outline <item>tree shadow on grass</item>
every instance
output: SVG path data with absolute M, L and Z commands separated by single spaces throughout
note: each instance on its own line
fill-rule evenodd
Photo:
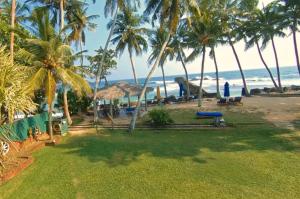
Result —
M 155 157 L 166 159 L 177 159 L 190 158 L 195 162 L 202 164 L 214 160 L 201 157 L 201 150 L 208 150 L 214 152 L 231 152 L 254 151 L 258 152 L 273 151 L 294 151 L 299 150 L 299 144 L 286 139 L 285 135 L 292 133 L 290 130 L 276 128 L 268 124 L 263 125 L 243 126 L 238 126 L 234 128 L 228 128 L 216 130 L 210 129 L 189 131 L 167 130 L 159 131 L 149 130 L 137 131 L 132 137 L 125 131 L 118 130 L 112 131 L 108 131 L 98 135 L 91 135 L 76 137 L 70 137 L 62 144 L 57 146 L 69 150 L 65 153 L 74 154 L 87 158 L 90 162 L 96 162 L 103 161 L 112 167 L 120 165 L 127 165 L 139 159 L 143 155 L 149 155 Z

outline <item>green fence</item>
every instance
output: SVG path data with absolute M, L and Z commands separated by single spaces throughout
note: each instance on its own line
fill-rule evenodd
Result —
M 37 128 L 43 133 L 47 131 L 48 119 L 48 114 L 49 113 L 45 112 L 44 113 L 35 115 L 35 116 L 16 121 L 12 124 L 8 125 L 4 125 L 0 126 L 0 137 L 4 135 L 9 137 L 11 140 L 16 141 L 22 141 L 27 139 L 28 135 L 29 129 Z

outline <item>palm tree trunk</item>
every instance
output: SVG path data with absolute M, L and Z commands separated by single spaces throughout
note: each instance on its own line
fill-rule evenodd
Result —
M 201 76 L 199 90 L 198 103 L 198 107 L 201 107 L 202 105 L 202 99 L 203 91 L 202 86 L 203 88 L 204 71 L 205 60 L 206 48 L 204 44 L 203 49 L 202 55 L 203 53 L 202 59 L 201 72 Z
M 64 0 L 60 0 L 60 29 L 61 31 L 64 27 Z
M 300 66 L 299 55 L 297 46 L 296 31 L 294 30 L 292 30 L 293 38 L 294 47 L 296 59 L 297 66 L 299 74 L 300 76 Z
M 190 91 L 189 82 L 189 78 L 185 63 L 180 52 L 179 53 L 179 57 L 181 61 L 183 68 L 185 72 L 187 87 L 187 100 L 191 99 L 190 98 Z
M 159 55 L 156 60 L 147 77 L 144 84 L 141 94 L 140 94 L 138 102 L 136 107 L 136 111 L 135 111 L 130 124 L 129 128 L 129 132 L 132 133 L 134 131 L 137 118 L 138 114 L 141 104 L 141 102 L 145 94 L 147 87 L 148 83 L 150 80 L 152 76 L 159 64 L 163 54 L 171 36 L 171 32 L 169 32 L 167 37 L 164 43 L 163 44 L 160 52 Z
M 162 64 L 161 67 L 163 78 L 164 90 L 165 94 L 165 98 L 167 98 L 168 97 L 166 84 L 165 75 L 164 68 Z
M 268 72 L 273 83 L 276 89 L 277 88 L 278 90 L 278 86 L 273 76 L 271 71 L 266 63 L 264 59 L 258 43 L 259 42 L 255 41 L 256 46 L 259 53 L 260 58 L 265 67 Z
M 81 56 L 81 67 L 83 67 L 83 52 L 82 54 L 83 50 L 83 47 L 81 39 L 79 43 L 80 44 Z
M 230 36 L 229 38 L 229 42 L 234 54 L 236 60 L 240 71 L 243 83 L 243 85 L 245 90 L 245 94 L 248 98 L 250 96 L 247 86 L 247 85 L 243 71 L 241 65 L 239 58 L 236 51 L 233 43 L 232 42 Z
M 214 63 L 216 72 L 216 86 L 217 98 L 220 99 L 221 97 L 220 89 L 219 80 L 219 73 L 217 61 L 214 48 L 212 48 L 213 56 Z
M 136 74 L 134 62 L 132 56 L 132 54 L 130 50 L 128 50 L 129 52 L 130 59 L 132 68 L 133 76 L 134 76 L 135 84 L 138 85 L 138 78 L 137 80 Z
M 11 28 L 14 29 L 15 27 L 15 19 L 16 15 L 15 17 L 16 13 L 15 14 L 16 10 L 16 0 L 12 0 L 11 9 Z M 12 29 L 10 37 L 10 51 L 11 61 L 13 64 L 14 60 L 14 32 Z
M 72 121 L 69 111 L 68 103 L 67 90 L 65 85 L 63 88 L 63 97 L 64 109 L 64 113 L 66 117 L 68 124 L 69 125 L 73 124 L 72 123 Z M 60 30 L 63 30 L 64 26 L 64 0 L 60 0 Z
M 50 141 L 53 142 L 53 136 L 52 121 L 52 104 L 48 104 L 48 131 L 50 132 L 48 132 L 50 136 Z
M 98 86 L 100 77 L 100 73 L 102 69 L 102 66 L 104 62 L 106 53 L 112 36 L 113 34 L 114 29 L 117 18 L 118 11 L 119 9 L 118 5 L 117 5 L 115 14 L 112 26 L 107 40 L 105 46 L 102 58 L 101 57 L 101 61 L 97 70 L 95 84 L 93 99 L 94 103 L 94 118 L 94 122 L 97 122 L 98 120 L 97 110 L 95 110 L 97 108 L 96 105 L 96 95 L 98 90 Z
M 278 57 L 276 48 L 273 37 L 271 38 L 273 50 L 275 58 L 277 71 L 278 83 L 280 93 L 281 92 L 283 92 L 281 81 L 281 78 L 279 64 Z
M 64 111 L 68 124 L 69 125 L 73 124 L 72 123 L 72 120 L 69 112 L 68 101 L 67 92 L 68 92 L 66 87 L 64 84 L 63 91 L 63 99 L 64 107 Z

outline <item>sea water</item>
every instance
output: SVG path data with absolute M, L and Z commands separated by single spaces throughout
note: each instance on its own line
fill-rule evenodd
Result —
M 262 68 L 263 69 L 258 69 L 244 70 L 244 73 L 249 91 L 254 88 L 262 88 L 266 87 L 270 88 L 274 86 L 266 69 Z M 242 82 L 240 71 L 227 71 L 225 72 L 219 72 L 219 77 L 220 89 L 222 96 L 224 91 L 224 85 L 227 81 L 230 86 L 230 92 L 231 96 L 241 96 L 241 92 L 243 87 L 243 80 Z M 300 85 L 300 76 L 297 67 L 284 67 L 280 68 L 282 86 Z M 169 96 L 173 95 L 177 97 L 179 96 L 179 85 L 175 81 L 175 77 L 185 77 L 185 74 L 180 75 L 166 76 L 166 82 L 167 92 Z M 204 90 L 211 93 L 216 92 L 216 74 L 213 72 L 204 74 L 203 87 Z M 154 91 L 148 94 L 147 99 L 153 99 L 156 95 L 156 89 L 158 85 L 160 88 L 160 92 L 162 97 L 164 97 L 164 92 L 163 77 L 152 77 L 148 84 L 148 87 L 153 87 Z M 189 77 L 190 82 L 198 86 L 199 86 L 200 82 L 200 74 L 190 74 Z M 273 74 L 274 79 L 277 83 L 277 75 L 276 68 L 270 68 Z M 125 79 L 127 80 L 122 80 L 132 84 L 134 84 L 134 79 Z M 139 82 L 142 86 L 145 80 L 144 78 L 140 78 Z M 117 81 L 110 81 L 109 84 L 115 83 L 121 80 Z M 132 100 L 136 100 L 138 97 L 132 97 Z M 102 83 L 99 87 L 103 87 Z M 92 87 L 94 85 L 91 83 Z

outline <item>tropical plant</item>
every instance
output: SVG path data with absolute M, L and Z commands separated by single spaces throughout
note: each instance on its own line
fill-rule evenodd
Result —
M 90 89 L 89 85 L 83 77 L 77 73 L 78 69 L 73 64 L 72 50 L 71 50 L 70 46 L 64 44 L 60 34 L 55 33 L 55 29 L 51 24 L 48 12 L 43 10 L 35 10 L 31 18 L 33 28 L 35 28 L 34 34 L 37 39 L 28 39 L 28 44 L 25 49 L 20 51 L 20 54 L 30 63 L 32 63 L 31 72 L 28 79 L 29 89 L 33 91 L 43 88 L 45 89 L 45 95 L 47 99 L 49 118 L 49 131 L 52 141 L 53 135 L 51 123 L 53 102 L 55 95 L 57 83 L 60 82 L 65 85 L 68 85 L 80 95 L 83 93 L 89 93 Z
M 118 14 L 113 33 L 115 37 L 111 40 L 113 44 L 117 44 L 116 47 L 116 52 L 120 57 L 126 48 L 128 49 L 129 56 L 131 63 L 133 75 L 135 82 L 138 86 L 138 79 L 136 75 L 134 62 L 133 57 L 133 53 L 138 56 L 147 51 L 148 46 L 147 41 L 145 38 L 146 33 L 148 32 L 146 28 L 140 27 L 143 22 L 143 18 L 135 13 L 129 8 L 125 8 L 120 14 Z M 108 28 L 111 28 L 113 21 L 111 21 L 108 26 Z
M 223 40 L 227 42 L 230 46 L 232 50 L 238 66 L 241 75 L 246 96 L 250 96 L 248 89 L 247 84 L 240 60 L 237 52 L 235 48 L 234 44 L 244 38 L 239 34 L 239 29 L 242 25 L 244 20 L 244 15 L 245 15 L 249 12 L 250 12 L 256 7 L 257 3 L 257 1 L 250 1 L 252 0 L 245 1 L 225 0 L 218 4 L 217 7 L 218 15 L 216 15 L 220 18 L 221 22 L 221 25 L 224 39 Z
M 152 50 L 148 59 L 148 63 L 151 64 L 157 59 L 161 50 L 162 46 L 167 38 L 168 34 L 168 32 L 164 29 L 158 28 L 158 29 L 154 31 L 150 31 L 150 39 L 149 39 L 151 47 Z M 165 97 L 168 98 L 166 83 L 165 76 L 164 65 L 167 60 L 168 57 L 172 57 L 170 58 L 173 59 L 173 53 L 172 49 L 168 46 L 167 46 L 164 51 L 162 56 L 160 60 L 159 67 L 160 67 L 162 71 L 163 81 L 164 87 Z
M 250 16 L 248 16 L 248 20 L 244 23 L 242 29 L 241 27 L 242 34 L 245 34 L 246 51 L 247 50 L 254 46 L 256 47 L 260 58 L 268 73 L 275 87 L 275 88 L 279 89 L 279 88 L 274 78 L 272 73 L 265 60 L 263 56 L 261 48 L 259 44 L 259 42 L 263 37 L 260 30 L 264 26 L 264 22 L 259 19 L 264 19 L 262 10 L 256 9 L 255 11 L 251 12 Z
M 175 35 L 172 36 L 169 46 L 170 47 L 172 52 L 175 55 L 173 56 L 169 56 L 169 57 L 172 62 L 173 58 L 176 58 L 176 61 L 180 61 L 184 70 L 185 74 L 187 89 L 187 99 L 190 99 L 190 94 L 189 77 L 188 72 L 186 66 L 186 58 L 184 50 L 184 47 L 186 47 L 184 39 L 185 39 L 186 34 L 186 30 L 184 25 L 183 24 L 179 25 Z
M 5 52 L 5 47 L 0 47 L 0 125 L 4 122 L 12 123 L 14 119 L 14 115 L 16 111 L 21 111 L 27 113 L 33 112 L 36 108 L 36 104 L 32 100 L 27 89 L 26 78 L 28 74 L 28 67 L 23 66 L 16 63 L 11 63 L 9 53 Z
M 163 27 L 167 27 L 168 34 L 163 44 L 155 62 L 146 78 L 144 85 L 137 104 L 137 109 L 133 116 L 129 127 L 129 131 L 133 133 L 135 126 L 141 103 L 141 98 L 142 100 L 144 96 L 147 88 L 148 83 L 154 72 L 158 66 L 165 50 L 168 44 L 172 34 L 176 32 L 179 21 L 182 16 L 185 15 L 189 17 L 191 12 L 194 15 L 200 15 L 200 11 L 196 0 L 174 0 L 170 1 L 160 0 L 146 0 L 146 9 L 143 14 L 146 16 L 152 15 L 152 24 L 159 19 L 161 28 Z
M 87 16 L 87 11 L 88 7 L 77 6 L 77 4 L 74 8 L 74 6 L 75 5 L 71 4 L 67 6 L 67 8 L 66 17 L 68 21 L 68 25 L 67 25 L 71 31 L 68 35 L 68 40 L 71 42 L 75 42 L 76 47 L 80 46 L 80 51 L 83 52 L 83 45 L 85 45 L 86 39 L 86 34 L 85 32 L 87 28 L 89 31 L 93 31 L 96 29 L 97 25 L 91 21 L 96 19 L 100 16 L 98 15 L 93 15 Z M 81 56 L 81 67 L 83 64 L 83 53 Z
M 299 74 L 300 76 L 300 65 L 299 54 L 297 44 L 297 32 L 299 32 L 300 18 L 300 5 L 298 0 L 285 0 L 283 6 L 278 5 L 280 9 L 281 13 L 282 19 L 279 23 L 283 28 L 288 28 L 291 30 L 293 38 L 294 50 L 295 52 L 296 62 Z
M 166 109 L 162 108 L 155 108 L 149 112 L 150 123 L 157 127 L 158 126 L 163 126 L 174 123 L 174 122 L 169 113 Z
M 104 10 L 105 17 L 107 17 L 110 13 L 110 15 L 114 15 L 113 20 L 111 24 L 110 30 L 106 43 L 104 47 L 104 50 L 102 58 L 97 70 L 95 81 L 94 93 L 93 98 L 94 102 L 94 106 L 96 109 L 96 95 L 97 93 L 100 80 L 100 77 L 102 69 L 101 69 L 104 63 L 106 54 L 109 46 L 110 41 L 114 31 L 117 18 L 117 17 L 119 10 L 123 10 L 127 8 L 132 9 L 136 8 L 139 4 L 139 0 L 134 0 L 130 1 L 126 0 L 106 0 L 106 2 Z M 97 122 L 98 118 L 96 110 L 94 110 L 94 122 Z
M 277 74 L 277 76 L 279 91 L 283 92 L 281 81 L 280 68 L 279 64 L 278 55 L 274 39 L 276 36 L 283 37 L 285 36 L 285 34 L 280 26 L 278 26 L 282 18 L 281 17 L 279 13 L 279 9 L 276 5 L 275 2 L 272 2 L 262 9 L 262 10 L 261 14 L 259 14 L 256 21 L 260 24 L 260 26 L 258 34 L 261 35 L 262 40 L 262 44 L 261 48 L 263 49 L 267 46 L 269 42 L 271 42 L 276 64 Z

